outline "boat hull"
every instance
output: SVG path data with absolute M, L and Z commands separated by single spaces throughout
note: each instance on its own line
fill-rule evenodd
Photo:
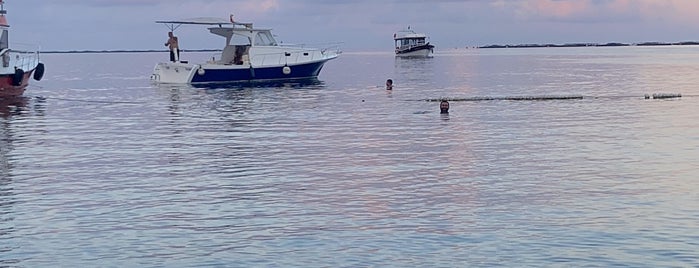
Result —
M 206 69 L 203 75 L 196 71 L 190 82 L 197 83 L 224 82 L 239 81 L 266 80 L 289 79 L 310 78 L 318 76 L 323 66 L 326 61 L 316 62 L 296 65 L 292 66 L 282 66 L 255 68 L 253 67 L 233 69 Z M 284 67 L 288 68 L 288 74 L 284 74 Z
M 193 64 L 173 63 L 160 63 L 156 65 L 154 73 L 151 79 L 156 82 L 163 83 L 220 83 L 250 81 L 283 80 L 288 80 L 308 78 L 314 78 L 318 76 L 325 63 L 330 59 L 325 60 L 289 65 L 283 65 L 260 67 L 255 68 L 254 66 L 246 65 Z
M 413 47 L 405 49 L 400 49 L 396 51 L 396 56 L 399 57 L 429 57 L 432 55 L 434 46 L 428 44 L 426 45 Z
M 21 96 L 25 91 L 31 77 L 32 77 L 34 70 L 30 70 L 32 71 L 25 72 L 23 76 L 22 81 L 18 86 L 13 85 L 13 80 L 14 74 L 0 74 L 0 98 L 5 98 Z

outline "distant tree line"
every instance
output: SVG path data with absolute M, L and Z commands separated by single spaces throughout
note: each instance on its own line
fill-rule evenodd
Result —
M 45 53 L 49 54 L 54 53 L 136 53 L 159 52 L 167 52 L 170 50 L 72 50 L 68 51 L 41 51 L 41 53 Z M 220 52 L 222 49 L 200 49 L 198 50 L 181 50 L 181 52 Z
M 616 42 L 608 43 L 578 43 L 556 44 L 528 44 L 506 45 L 493 45 L 481 46 L 478 48 L 531 48 L 554 47 L 611 47 L 634 46 L 668 46 L 691 45 L 699 45 L 699 42 L 693 41 L 687 41 L 685 42 L 648 42 L 631 44 L 627 43 L 614 43 Z

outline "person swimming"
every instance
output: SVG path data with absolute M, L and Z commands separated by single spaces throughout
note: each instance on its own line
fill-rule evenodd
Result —
M 392 79 L 388 79 L 386 82 L 386 90 L 392 90 L 393 86 L 393 82 Z
M 443 114 L 448 114 L 449 112 L 449 102 L 445 100 L 442 100 L 440 103 L 440 113 Z

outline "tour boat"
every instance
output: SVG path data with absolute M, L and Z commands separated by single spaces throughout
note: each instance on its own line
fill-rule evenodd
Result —
M 4 8 L 4 0 L 0 0 L 0 71 L 0 98 L 21 96 L 24 92 L 32 76 L 36 81 L 41 80 L 44 74 L 44 64 L 39 61 L 39 54 L 38 49 L 30 45 L 16 46 L 11 49 L 9 43 L 9 25 L 6 16 L 7 12 Z
M 431 56 L 433 52 L 434 46 L 427 41 L 428 37 L 422 33 L 417 33 L 409 28 L 411 27 L 408 26 L 407 30 L 398 31 L 400 32 L 394 34 L 395 52 L 397 57 L 427 57 Z
M 324 48 L 311 48 L 300 45 L 284 45 L 277 43 L 270 29 L 253 28 L 252 23 L 242 23 L 234 22 L 232 15 L 229 20 L 213 18 L 199 18 L 186 20 L 168 21 L 155 21 L 169 27 L 172 32 L 182 25 L 201 25 L 208 26 L 209 32 L 225 38 L 225 45 L 220 54 L 215 55 L 208 61 L 200 63 L 191 63 L 178 59 L 174 61 L 157 63 L 151 78 L 155 83 L 167 83 L 192 84 L 279 80 L 316 78 L 327 61 L 334 59 L 341 53 L 337 45 Z

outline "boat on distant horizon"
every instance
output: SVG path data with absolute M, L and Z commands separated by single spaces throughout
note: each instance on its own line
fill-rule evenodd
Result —
M 434 45 L 429 43 L 427 35 L 423 33 L 417 33 L 408 26 L 407 30 L 402 30 L 394 34 L 395 52 L 396 56 L 401 57 L 430 57 L 434 50 Z
M 21 45 L 17 46 L 13 45 L 14 48 L 10 49 L 9 38 L 9 25 L 6 16 L 7 12 L 4 8 L 4 0 L 0 0 L 0 71 L 0 98 L 14 97 L 21 96 L 25 91 L 31 77 L 38 81 L 42 79 L 45 70 L 44 64 L 39 61 L 39 51 L 38 47 L 30 45 Z
M 228 20 L 215 18 L 200 18 L 170 21 L 155 21 L 166 25 L 173 31 L 182 25 L 206 25 L 211 33 L 225 38 L 225 43 L 221 53 L 213 56 L 210 61 L 199 63 L 191 63 L 178 59 L 174 61 L 157 63 L 150 80 L 159 83 L 221 83 L 255 81 L 305 79 L 317 77 L 325 63 L 339 56 L 341 52 L 338 45 L 333 45 L 323 48 L 312 48 L 301 45 L 282 45 L 277 43 L 270 29 L 253 28 L 252 23 L 241 23 L 235 22 L 232 17 Z

